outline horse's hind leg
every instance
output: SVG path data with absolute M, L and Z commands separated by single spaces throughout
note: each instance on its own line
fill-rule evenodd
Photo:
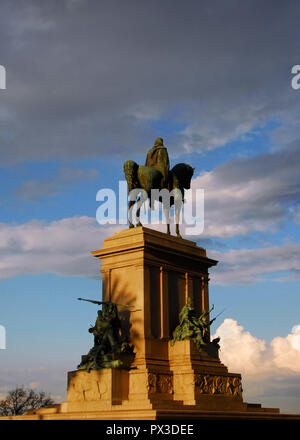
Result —
M 140 193 L 139 199 L 137 202 L 137 211 L 136 216 L 137 222 L 137 226 L 143 226 L 140 220 L 140 210 L 142 205 L 147 201 L 148 197 L 148 194 L 143 188 Z
M 144 194 L 142 190 L 140 197 L 139 195 L 139 197 L 137 201 L 136 221 L 137 222 L 136 224 L 137 228 L 139 226 L 143 226 L 140 220 L 140 211 L 141 207 L 143 204 L 147 199 L 147 194 Z
M 140 214 L 141 202 L 140 204 L 141 200 L 139 199 L 138 198 L 137 204 L 136 219 L 137 223 L 136 224 L 137 227 L 142 226 L 143 226 L 140 220 Z

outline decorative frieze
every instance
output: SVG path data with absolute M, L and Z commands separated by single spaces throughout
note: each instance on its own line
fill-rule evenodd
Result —
M 196 393 L 213 395 L 216 394 L 220 394 L 230 396 L 242 397 L 242 386 L 240 377 L 236 376 L 220 376 L 206 375 L 196 374 L 194 382 L 195 388 Z
M 174 393 L 173 386 L 173 378 L 171 374 L 155 373 L 152 372 L 148 374 L 148 382 L 147 386 L 149 394 L 150 393 L 155 393 L 172 394 Z

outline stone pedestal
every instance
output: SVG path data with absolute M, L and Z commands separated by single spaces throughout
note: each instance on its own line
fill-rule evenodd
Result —
M 125 325 L 130 325 L 131 331 L 131 340 L 135 347 L 135 366 L 142 366 L 146 367 L 159 365 L 169 368 L 169 353 L 168 343 L 177 324 L 179 312 L 186 303 L 189 296 L 192 300 L 197 314 L 209 309 L 208 286 L 208 270 L 210 266 L 217 265 L 217 261 L 207 258 L 205 249 L 199 247 L 193 242 L 172 236 L 143 227 L 118 232 L 113 236 L 104 240 L 104 248 L 91 252 L 94 256 L 102 260 L 102 290 L 103 300 L 132 305 L 132 309 L 119 309 Z M 137 310 L 132 313 L 128 310 Z
M 68 382 L 67 401 L 61 404 L 61 412 L 88 411 L 101 411 L 110 409 L 116 405 L 121 405 L 123 400 L 128 399 L 129 370 L 119 369 L 104 369 L 102 370 L 92 370 L 88 373 L 87 371 L 73 371 L 68 373 Z
M 29 418 L 58 419 L 129 419 L 188 418 L 273 418 L 279 413 L 277 409 L 264 409 L 257 405 L 243 403 L 241 377 L 238 373 L 229 373 L 227 368 L 220 362 L 217 347 L 213 344 L 206 345 L 200 354 L 192 341 L 178 341 L 172 346 L 170 341 L 174 330 L 179 322 L 179 312 L 190 297 L 198 316 L 204 311 L 209 311 L 208 272 L 210 267 L 216 265 L 217 261 L 207 258 L 205 249 L 198 247 L 196 243 L 142 227 L 121 231 L 104 240 L 103 249 L 92 251 L 93 255 L 102 261 L 102 284 L 103 300 L 117 302 L 123 328 L 127 328 L 130 332 L 131 344 L 134 344 L 134 359 L 128 368 L 68 372 L 68 393 L 66 402 L 51 408 L 32 411 Z M 120 305 L 131 305 L 130 309 Z
M 230 410 L 234 409 L 239 410 L 243 409 L 245 405 L 242 399 L 242 392 L 241 375 L 237 374 L 229 373 L 227 368 L 220 362 L 217 353 L 210 353 L 210 346 L 206 352 L 204 347 L 200 354 L 195 345 L 192 341 L 177 341 L 174 346 L 169 345 L 169 357 L 171 370 L 173 374 L 174 400 L 183 401 L 184 405 L 197 405 L 199 408 L 215 410 L 219 408 Z
M 175 409 L 193 407 L 206 410 L 242 410 L 246 407 L 242 399 L 241 378 L 239 374 L 231 374 L 219 360 L 217 347 L 212 344 L 205 347 L 200 354 L 192 341 L 177 341 L 173 347 L 170 342 L 173 332 L 179 321 L 179 312 L 190 297 L 198 315 L 209 309 L 208 280 L 208 269 L 217 264 L 217 261 L 207 258 L 205 249 L 198 247 L 196 243 L 142 227 L 119 232 L 104 240 L 104 246 L 99 250 L 92 251 L 92 255 L 102 260 L 102 295 L 104 301 L 112 301 L 119 304 L 119 312 L 123 327 L 129 329 L 131 341 L 134 345 L 135 358 L 129 370 L 106 370 L 87 372 L 69 372 L 67 403 L 62 405 L 62 412 L 108 408 L 110 411 L 124 409 L 142 409 L 147 410 L 160 408 Z
M 212 344 L 205 346 L 200 354 L 192 341 L 179 341 L 171 345 L 172 334 L 179 321 L 179 313 L 190 297 L 197 315 L 209 310 L 208 270 L 218 262 L 207 257 L 205 249 L 198 247 L 195 243 L 146 228 L 140 227 L 116 233 L 105 240 L 102 249 L 93 251 L 93 255 L 102 261 L 102 293 L 103 301 L 111 301 L 117 303 L 123 327 L 130 331 L 130 340 L 134 347 L 135 357 L 129 369 L 70 372 L 68 376 L 68 394 L 67 401 L 61 405 L 61 413 L 99 411 L 108 411 L 115 414 L 108 417 L 115 418 L 118 411 L 151 411 L 181 412 L 196 411 L 247 411 L 247 404 L 243 403 L 242 394 L 241 375 L 229 373 L 227 368 L 220 362 L 217 347 Z

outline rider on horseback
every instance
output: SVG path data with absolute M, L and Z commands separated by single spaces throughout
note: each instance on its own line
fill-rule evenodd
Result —
M 129 199 L 128 202 L 128 211 L 129 227 L 133 229 L 132 211 L 135 203 L 137 207 L 136 214 L 136 226 L 142 226 L 140 219 L 140 209 L 142 205 L 148 198 L 150 202 L 151 209 L 154 209 L 154 204 L 155 200 L 162 202 L 167 224 L 167 233 L 170 234 L 170 225 L 169 216 L 170 206 L 174 205 L 175 209 L 176 231 L 177 236 L 180 237 L 179 228 L 179 222 L 180 212 L 184 198 L 184 189 L 190 189 L 191 181 L 194 170 L 190 165 L 183 163 L 179 163 L 169 170 L 170 164 L 167 149 L 164 147 L 162 138 L 157 138 L 153 147 L 148 151 L 145 166 L 139 165 L 132 160 L 128 160 L 123 164 L 124 172 L 128 186 Z
M 162 175 L 161 188 L 168 188 L 168 181 L 169 169 L 170 165 L 169 160 L 167 149 L 163 144 L 163 138 L 157 138 L 155 142 L 153 147 L 149 150 L 147 154 L 145 166 L 155 167 Z

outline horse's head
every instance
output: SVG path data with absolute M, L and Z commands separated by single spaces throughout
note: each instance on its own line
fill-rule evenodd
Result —
M 176 177 L 177 178 L 180 185 L 182 187 L 185 189 L 190 189 L 191 184 L 191 180 L 195 169 L 189 165 L 184 163 L 179 163 L 173 167 L 171 171 Z

